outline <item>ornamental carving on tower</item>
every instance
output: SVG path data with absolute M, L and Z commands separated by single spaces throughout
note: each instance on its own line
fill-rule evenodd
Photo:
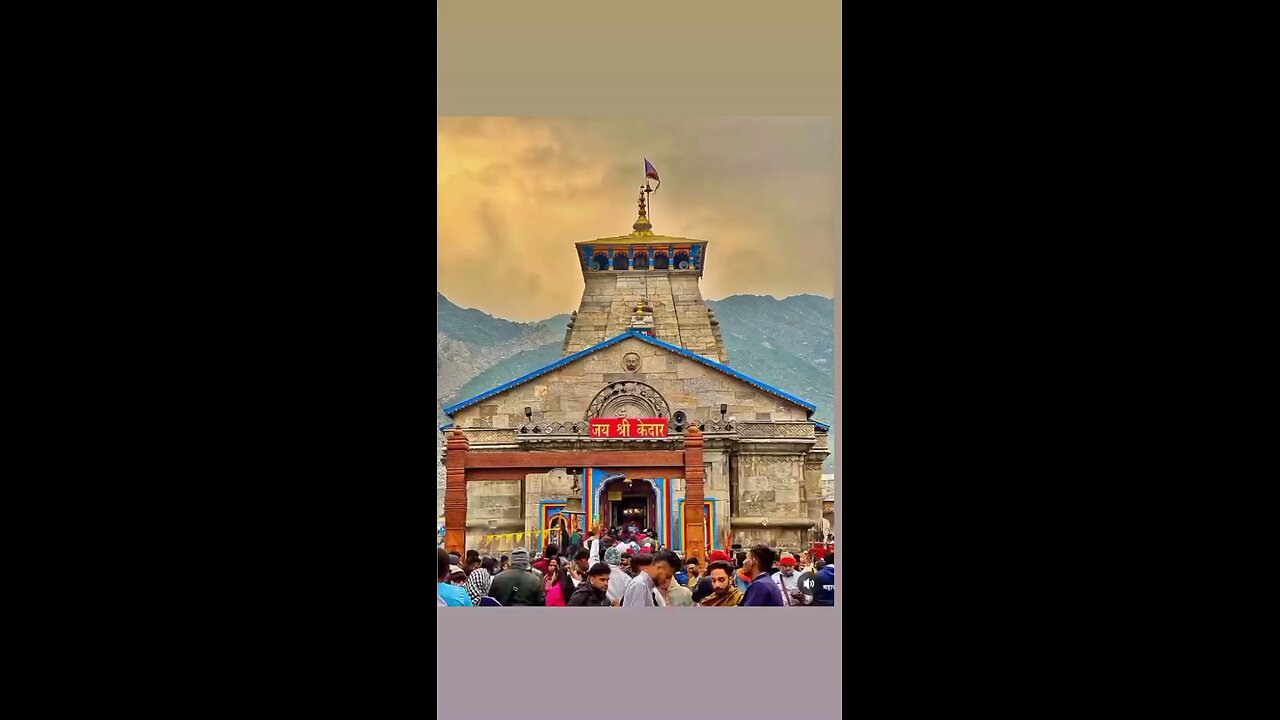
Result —
M 610 383 L 591 401 L 585 419 L 613 417 L 668 418 L 670 413 L 668 404 L 658 391 L 646 383 L 635 381 Z

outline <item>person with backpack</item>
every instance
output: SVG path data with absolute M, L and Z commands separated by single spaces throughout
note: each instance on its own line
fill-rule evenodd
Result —
M 509 569 L 502 572 L 493 578 L 488 595 L 504 606 L 545 606 L 545 595 L 541 582 L 532 574 L 528 551 L 522 547 L 518 547 L 511 552 Z

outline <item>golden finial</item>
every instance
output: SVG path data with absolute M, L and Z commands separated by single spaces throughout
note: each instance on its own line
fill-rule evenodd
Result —
M 638 201 L 639 216 L 637 220 L 633 225 L 633 235 L 652 235 L 652 226 L 647 217 L 646 204 L 646 187 L 641 185 Z

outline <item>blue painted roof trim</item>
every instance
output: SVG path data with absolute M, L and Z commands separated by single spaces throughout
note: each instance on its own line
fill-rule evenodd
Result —
M 823 431 L 829 431 L 831 425 L 824 423 L 815 420 L 813 422 L 816 428 L 817 429 Z
M 438 430 L 442 432 L 453 427 L 454 427 L 454 423 L 444 423 L 438 426 Z
M 596 351 L 610 346 L 628 338 L 635 338 L 652 345 L 660 347 L 729 375 L 759 389 L 787 400 L 805 408 L 810 414 L 816 410 L 816 405 L 748 376 L 720 363 L 677 346 L 657 339 L 637 330 L 629 330 L 624 333 L 572 354 L 527 374 L 443 409 L 446 415 L 452 417 L 456 411 L 477 403 L 559 368 Z

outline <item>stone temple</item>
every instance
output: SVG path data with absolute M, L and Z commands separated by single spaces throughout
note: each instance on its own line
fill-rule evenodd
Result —
M 710 264 L 708 241 L 654 234 L 641 192 L 638 217 L 630 234 L 575 243 L 573 251 L 584 278 L 583 297 L 566 330 L 562 359 L 444 409 L 453 422 L 440 426 L 446 441 L 445 546 L 455 551 L 474 547 L 498 554 L 519 545 L 532 548 L 576 527 L 636 525 L 651 528 L 664 545 L 701 557 L 731 536 L 731 544 L 805 547 L 822 532 L 824 491 L 821 464 L 828 455 L 828 425 L 813 418 L 814 404 L 732 369 L 714 313 L 704 305 L 699 283 Z M 617 418 L 640 418 L 641 436 L 621 429 L 602 437 L 596 425 Z

